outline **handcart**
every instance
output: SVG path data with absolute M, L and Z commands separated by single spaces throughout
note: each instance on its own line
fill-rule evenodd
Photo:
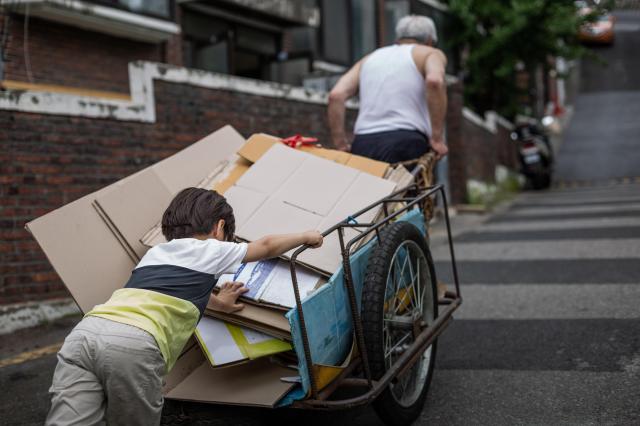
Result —
M 423 163 L 412 170 L 416 182 L 366 207 L 324 232 L 325 238 L 334 233 L 338 236 L 342 254 L 342 267 L 331 278 L 326 288 L 327 295 L 316 295 L 317 301 L 301 300 L 296 274 L 296 259 L 308 246 L 298 248 L 290 258 L 290 268 L 294 289 L 296 307 L 288 314 L 299 362 L 298 367 L 302 380 L 302 391 L 280 404 L 303 409 L 343 409 L 371 403 L 386 424 L 411 424 L 422 410 L 433 373 L 438 337 L 452 320 L 452 314 L 462 303 L 445 192 L 442 185 L 427 186 L 430 170 Z M 435 267 L 428 245 L 427 224 L 433 212 L 433 198 L 439 194 L 442 200 L 455 290 L 438 295 Z M 360 223 L 359 218 L 374 210 L 381 210 L 374 221 Z M 350 346 L 349 352 L 340 368 L 322 368 L 322 363 L 334 364 L 344 358 Z M 337 336 L 339 344 L 325 342 L 334 342 Z

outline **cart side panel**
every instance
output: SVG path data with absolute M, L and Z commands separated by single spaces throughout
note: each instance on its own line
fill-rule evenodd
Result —
M 344 362 L 352 347 L 353 326 L 351 316 L 347 291 L 343 283 L 343 269 L 341 266 L 326 284 L 302 302 L 302 306 L 304 311 L 312 361 L 314 365 L 339 366 Z M 304 394 L 309 394 L 310 384 L 302 341 L 299 319 L 296 307 L 286 314 L 290 323 L 294 348 L 298 358 L 298 367 Z M 368 259 L 377 240 L 373 239 L 362 248 L 352 255 L 350 259 L 357 301 L 359 307 Z M 424 235 L 426 232 L 422 212 L 418 210 L 412 210 L 397 220 L 412 222 Z

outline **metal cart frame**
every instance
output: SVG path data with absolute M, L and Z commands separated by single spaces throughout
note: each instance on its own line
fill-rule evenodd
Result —
M 338 233 L 343 263 L 344 281 L 349 301 L 358 354 L 344 370 L 325 389 L 319 390 L 312 370 L 312 362 L 309 341 L 296 273 L 296 260 L 300 254 L 311 247 L 306 245 L 299 248 L 291 256 L 290 267 L 307 371 L 310 382 L 310 396 L 306 399 L 294 402 L 291 407 L 309 409 L 343 409 L 370 403 L 396 378 L 411 368 L 422 354 L 445 329 L 451 321 L 453 312 L 461 305 L 462 301 L 456 264 L 446 195 L 443 185 L 426 186 L 422 183 L 415 183 L 401 189 L 355 213 L 347 219 L 333 226 L 321 235 L 326 236 L 333 232 Z M 452 271 L 455 285 L 455 292 L 446 292 L 444 298 L 437 300 L 438 305 L 445 306 L 431 325 L 421 330 L 407 350 L 397 359 L 379 380 L 373 380 L 365 346 L 363 327 L 354 287 L 354 281 L 350 263 L 351 251 L 355 244 L 374 233 L 380 242 L 380 230 L 404 213 L 416 208 L 422 209 L 430 217 L 431 212 L 423 209 L 431 209 L 432 196 L 438 194 L 442 197 Z M 345 399 L 333 400 L 329 399 L 336 390 L 343 387 L 363 387 L 367 389 L 358 396 Z M 369 223 L 358 223 L 357 219 L 365 213 L 379 207 L 383 208 L 383 218 Z M 358 235 L 345 243 L 345 228 L 362 231 Z M 418 178 L 425 176 L 425 165 L 419 165 L 412 173 Z M 358 367 L 362 367 L 364 378 L 353 377 L 353 374 Z M 390 206 L 405 203 L 403 207 L 390 212 Z

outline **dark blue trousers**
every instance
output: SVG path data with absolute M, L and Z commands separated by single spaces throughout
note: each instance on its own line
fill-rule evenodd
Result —
M 428 137 L 422 133 L 414 130 L 394 130 L 384 132 L 356 135 L 352 144 L 351 153 L 362 156 L 385 162 L 394 163 L 416 159 L 429 151 L 430 146 Z

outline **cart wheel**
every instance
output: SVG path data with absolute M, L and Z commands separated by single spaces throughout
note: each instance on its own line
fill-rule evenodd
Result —
M 431 325 L 437 316 L 437 294 L 435 273 L 432 258 L 424 237 L 414 225 L 406 222 L 397 222 L 387 227 L 380 235 L 380 243 L 369 258 L 362 297 L 362 317 L 366 349 L 373 379 L 380 379 L 396 360 L 414 342 L 414 334 L 426 325 Z M 434 341 L 410 369 L 403 375 L 395 378 L 374 403 L 374 409 L 387 425 L 407 425 L 412 423 L 422 411 L 432 376 L 436 353 L 436 341 Z

